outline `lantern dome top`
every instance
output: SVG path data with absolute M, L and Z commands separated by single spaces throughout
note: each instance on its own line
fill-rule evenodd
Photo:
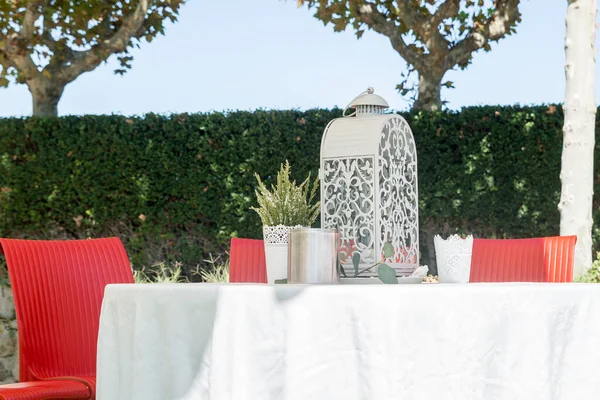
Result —
M 382 114 L 384 109 L 389 108 L 389 105 L 385 99 L 378 95 L 374 94 L 374 89 L 370 86 L 366 91 L 362 93 L 352 100 L 344 112 L 345 117 L 345 111 L 349 108 L 353 108 L 357 111 L 347 116 L 364 116 L 376 114 Z

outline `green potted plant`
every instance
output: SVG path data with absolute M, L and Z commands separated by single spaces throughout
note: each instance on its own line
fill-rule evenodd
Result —
M 316 220 L 320 212 L 320 202 L 315 200 L 319 183 L 317 178 L 312 184 L 310 175 L 299 185 L 290 178 L 291 167 L 287 160 L 280 168 L 275 184 L 268 188 L 261 179 L 259 175 L 255 174 L 258 184 L 255 194 L 257 198 L 258 206 L 251 209 L 258 213 L 263 225 L 263 235 L 264 239 L 268 282 L 273 283 L 277 280 L 287 278 L 288 234 L 291 229 L 299 227 L 310 227 Z

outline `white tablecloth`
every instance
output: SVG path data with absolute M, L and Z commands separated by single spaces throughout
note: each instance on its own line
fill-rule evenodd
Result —
M 317 399 L 500 400 L 575 400 L 598 399 L 600 395 L 600 285 L 566 284 L 374 285 L 299 286 L 175 284 L 113 285 L 107 287 L 101 315 L 98 349 L 97 392 L 99 400 L 167 400 L 174 399 L 249 400 L 272 399 L 299 400 Z

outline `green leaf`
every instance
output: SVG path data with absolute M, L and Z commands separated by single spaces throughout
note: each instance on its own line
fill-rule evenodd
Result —
M 340 275 L 344 276 L 342 277 L 347 277 L 347 276 L 343 267 L 341 263 L 342 262 L 338 262 L 338 267 Z
M 277 279 L 273 282 L 276 284 L 287 284 L 287 279 Z
M 396 284 L 398 283 L 398 279 L 397 279 L 395 270 L 386 264 L 381 264 L 378 268 L 378 276 L 381 281 L 386 284 Z
M 361 257 L 360 253 L 357 252 L 353 254 L 352 261 L 354 268 L 354 275 L 355 277 L 358 276 L 359 266 L 361 258 Z
M 383 252 L 386 259 L 388 259 L 394 256 L 395 252 L 394 246 L 389 242 L 386 242 L 383 247 Z

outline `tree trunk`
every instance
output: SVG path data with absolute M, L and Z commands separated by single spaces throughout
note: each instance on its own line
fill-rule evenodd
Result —
M 419 71 L 419 75 L 418 96 L 413 106 L 413 110 L 417 110 L 436 111 L 441 110 L 442 105 L 441 98 L 441 84 L 444 73 L 433 73 L 428 71 L 424 72 Z
M 54 117 L 58 116 L 58 104 L 63 93 L 64 89 L 64 85 L 58 84 L 44 77 L 28 81 L 27 82 L 29 89 L 32 95 L 33 103 L 33 116 L 48 117 Z
M 595 22 L 597 9 L 596 0 L 568 0 L 565 48 L 566 95 L 563 107 L 564 113 L 563 143 L 561 173 L 561 198 L 558 206 L 561 213 L 560 228 L 560 235 L 577 235 L 577 243 L 575 253 L 575 277 L 581 276 L 592 264 L 592 212 L 594 151 L 596 106 L 594 89 L 595 85 Z

